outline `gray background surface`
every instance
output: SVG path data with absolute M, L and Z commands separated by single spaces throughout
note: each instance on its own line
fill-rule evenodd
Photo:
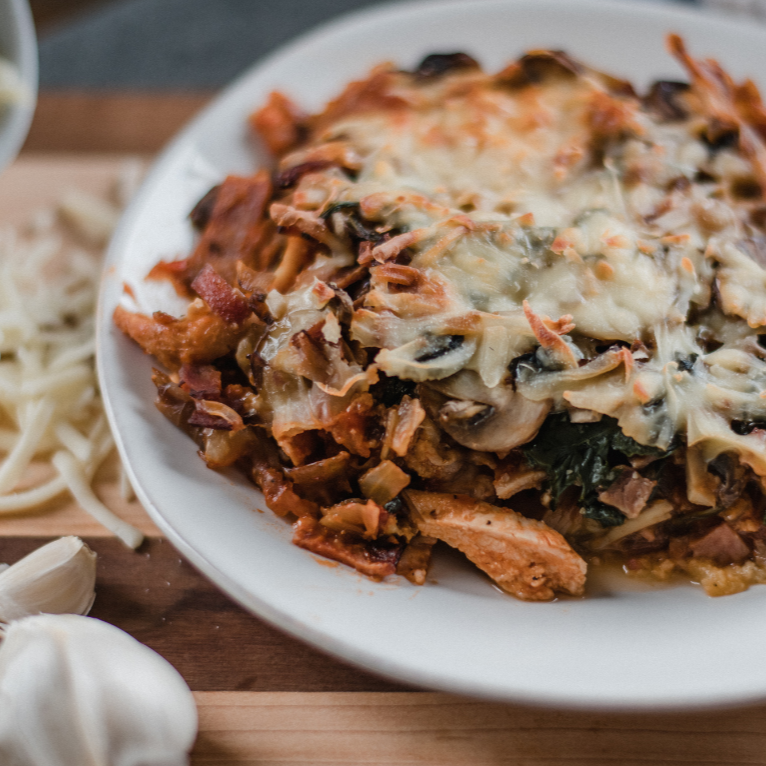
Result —
M 255 61 L 309 28 L 350 11 L 379 4 L 378 0 L 115 0 L 108 5 L 86 12 L 42 34 L 40 40 L 40 86 L 47 89 L 79 88 L 83 89 L 116 88 L 142 90 L 207 90 L 220 88 Z

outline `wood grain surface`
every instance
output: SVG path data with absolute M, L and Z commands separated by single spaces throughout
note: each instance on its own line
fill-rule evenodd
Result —
M 160 534 L 137 503 L 125 503 L 116 492 L 114 464 L 101 475 L 98 490 L 119 514 L 139 525 L 151 537 L 138 552 L 131 552 L 96 526 L 74 504 L 63 501 L 34 516 L 0 517 L 0 560 L 11 563 L 50 538 L 69 533 L 81 534 L 99 555 L 96 603 L 92 614 L 120 626 L 167 657 L 180 670 L 196 694 L 201 731 L 192 758 L 192 766 L 311 766 L 315 765 L 418 766 L 619 766 L 694 764 L 733 765 L 766 764 L 766 708 L 761 706 L 705 713 L 620 714 L 565 711 L 487 703 L 405 688 L 338 662 L 286 636 L 243 611 L 182 560 Z M 0 220 L 19 223 L 69 185 L 107 192 L 125 157 L 25 155 L 0 178 Z M 760 662 L 759 637 L 745 636 L 741 647 L 721 647 L 722 651 L 748 651 Z
M 448 695 L 431 693 L 311 694 L 200 693 L 196 695 L 202 732 L 195 748 L 195 766 L 246 764 L 262 766 L 307 766 L 311 764 L 361 766 L 468 766 L 632 766 L 718 764 L 763 764 L 766 736 L 764 707 L 693 714 L 589 714 L 477 702 Z
M 132 94 L 49 92 L 40 94 L 36 111 L 24 149 L 29 152 L 102 153 L 154 153 L 161 149 L 210 99 L 211 94 Z

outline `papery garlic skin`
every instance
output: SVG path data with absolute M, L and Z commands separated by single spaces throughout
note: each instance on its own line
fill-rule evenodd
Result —
M 0 623 L 6 623 L 36 614 L 88 614 L 95 598 L 96 554 L 78 537 L 68 536 L 44 545 L 0 573 Z
M 93 618 L 71 615 L 38 615 L 10 624 L 0 650 L 0 762 L 5 766 L 188 766 L 188 754 L 196 737 L 197 717 L 194 699 L 182 677 L 166 660 L 116 627 Z

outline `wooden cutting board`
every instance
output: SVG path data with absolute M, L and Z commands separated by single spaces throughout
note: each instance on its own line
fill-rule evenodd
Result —
M 576 712 L 487 703 L 417 690 L 374 676 L 330 658 L 277 631 L 241 609 L 187 564 L 165 540 L 137 502 L 124 502 L 118 490 L 115 460 L 100 474 L 97 492 L 118 514 L 143 530 L 149 538 L 137 552 L 130 551 L 100 528 L 73 503 L 62 499 L 35 515 L 0 517 L 0 561 L 12 563 L 48 540 L 66 534 L 81 535 L 98 554 L 97 598 L 92 615 L 117 625 L 162 654 L 179 669 L 196 695 L 200 720 L 200 733 L 191 762 L 196 766 L 229 766 L 235 764 L 300 766 L 336 764 L 382 766 L 412 764 L 423 766 L 564 766 L 634 766 L 652 764 L 766 764 L 766 706 L 690 714 L 623 714 Z M 125 161 L 126 155 L 26 154 L 0 177 L 0 223 L 21 224 L 71 186 L 101 194 L 107 192 Z M 764 661 L 759 636 L 743 636 L 742 645 L 719 650 L 750 652 L 755 663 Z

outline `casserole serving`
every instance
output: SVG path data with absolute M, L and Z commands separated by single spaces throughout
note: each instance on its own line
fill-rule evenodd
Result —
M 462 551 L 505 590 L 529 601 L 583 593 L 587 562 L 617 561 L 630 572 L 666 579 L 679 572 L 700 581 L 711 595 L 736 592 L 765 579 L 762 476 L 766 474 L 766 356 L 759 330 L 766 322 L 766 114 L 753 81 L 736 84 L 714 60 L 695 61 L 676 34 L 667 43 L 689 74 L 689 82 L 657 81 L 641 95 L 622 78 L 599 72 L 559 51 L 534 50 L 492 75 L 465 53 L 429 54 L 413 72 L 382 64 L 312 116 L 283 94 L 275 91 L 250 121 L 276 158 L 276 170 L 227 178 L 204 195 L 190 215 L 200 237 L 188 258 L 157 263 L 147 278 L 169 282 L 190 303 L 185 317 L 116 308 L 115 323 L 166 367 L 154 373 L 160 410 L 195 439 L 209 468 L 239 467 L 255 481 L 273 512 L 294 520 L 294 543 L 378 579 L 397 572 L 422 585 L 433 545 L 439 539 Z

